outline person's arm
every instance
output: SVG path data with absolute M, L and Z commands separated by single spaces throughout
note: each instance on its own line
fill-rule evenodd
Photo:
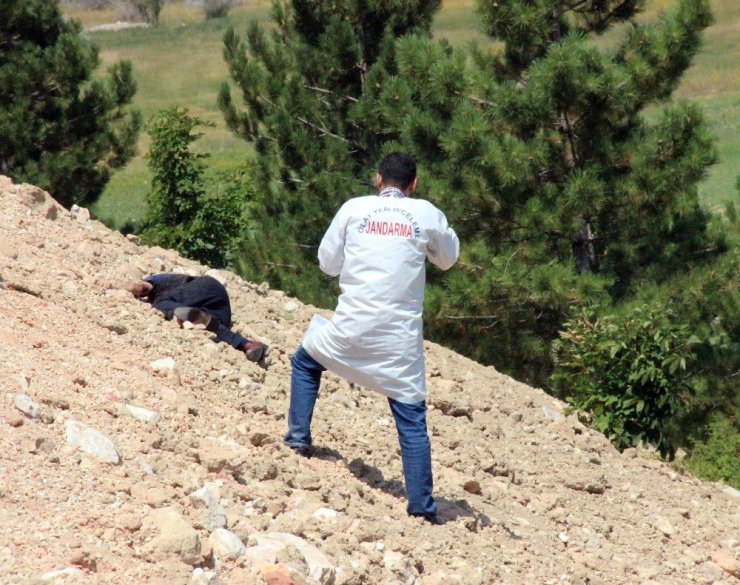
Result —
M 341 272 L 344 261 L 344 251 L 346 228 L 349 217 L 346 211 L 346 203 L 337 213 L 324 236 L 321 242 L 318 252 L 319 265 L 322 271 L 330 276 L 338 276 Z
M 447 270 L 453 266 L 459 257 L 459 240 L 453 229 L 449 227 L 445 216 L 441 211 L 437 210 L 438 215 L 435 227 L 429 230 L 429 242 L 427 245 L 427 256 L 432 263 L 443 270 Z

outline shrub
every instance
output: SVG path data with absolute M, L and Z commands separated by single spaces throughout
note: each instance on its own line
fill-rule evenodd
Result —
M 710 433 L 706 440 L 695 445 L 688 460 L 684 462 L 687 468 L 696 475 L 712 481 L 722 481 L 740 490 L 740 449 L 740 431 L 737 421 L 733 422 L 728 419 L 717 419 L 710 426 Z
M 201 136 L 194 130 L 208 124 L 196 117 L 190 116 L 186 109 L 174 107 L 160 112 L 150 122 L 151 147 L 147 157 L 153 176 L 151 188 L 147 196 L 147 220 L 142 236 L 146 243 L 174 248 L 184 255 L 214 267 L 224 267 L 232 261 L 237 240 L 248 206 L 247 202 L 252 184 L 248 170 L 240 170 L 223 177 L 216 188 L 207 191 L 204 175 L 206 154 L 193 153 L 189 146 Z
M 234 4 L 234 0 L 203 0 L 203 9 L 206 19 L 222 18 L 227 16 L 228 13 Z
M 667 426 L 686 401 L 690 392 L 688 366 L 694 359 L 691 345 L 697 341 L 689 332 L 687 326 L 672 324 L 667 313 L 647 305 L 640 305 L 620 315 L 597 316 L 595 309 L 586 309 L 566 323 L 555 346 L 556 368 L 553 379 L 563 392 L 567 402 L 590 418 L 593 425 L 607 436 L 618 449 L 622 450 L 641 442 L 654 445 L 663 457 L 673 458 L 676 446 L 667 430 Z

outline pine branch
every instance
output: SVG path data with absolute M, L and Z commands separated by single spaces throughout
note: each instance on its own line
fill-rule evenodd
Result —
M 363 146 L 340 135 L 330 132 L 324 125 L 320 126 L 312 122 L 301 116 L 293 116 L 294 119 L 314 130 L 320 132 L 320 136 L 328 136 L 344 142 L 354 147 L 358 150 L 363 152 L 367 152 Z M 256 99 L 260 100 L 272 106 L 274 110 L 278 110 L 278 106 L 271 100 L 260 94 L 256 94 Z
M 296 116 L 295 119 L 303 124 L 316 131 L 320 132 L 319 136 L 328 136 L 339 140 L 353 146 L 359 150 L 365 152 L 366 150 L 363 146 L 342 136 L 329 131 L 324 125 L 320 126 L 300 116 Z
M 304 89 L 306 89 L 317 92 L 325 94 L 339 97 L 343 99 L 357 103 L 360 101 L 356 98 L 348 95 L 340 95 L 327 89 L 315 86 L 303 85 Z

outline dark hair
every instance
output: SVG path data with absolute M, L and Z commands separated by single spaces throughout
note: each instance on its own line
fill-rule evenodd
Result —
M 379 167 L 379 173 L 382 178 L 383 182 L 386 186 L 393 186 L 404 190 L 411 185 L 416 177 L 417 166 L 414 158 L 407 154 L 399 152 L 394 152 L 385 156 L 382 160 Z

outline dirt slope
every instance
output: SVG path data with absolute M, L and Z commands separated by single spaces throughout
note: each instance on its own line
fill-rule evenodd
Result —
M 144 247 L 88 218 L 84 209 L 71 214 L 38 189 L 0 177 L 0 530 L 0 583 L 331 584 L 651 584 L 737 583 L 740 549 L 740 493 L 679 474 L 644 451 L 616 452 L 604 437 L 561 414 L 561 402 L 434 344 L 426 344 L 436 494 L 445 525 L 433 526 L 406 516 L 396 434 L 385 399 L 326 375 L 314 422 L 314 440 L 322 447 L 320 457 L 305 460 L 282 447 L 290 378 L 289 354 L 298 344 L 315 309 L 225 272 L 217 272 L 231 294 L 237 330 L 286 349 L 265 372 L 200 328 L 181 328 L 122 291 L 105 287 L 161 271 L 208 272 L 207 268 L 164 249 Z

